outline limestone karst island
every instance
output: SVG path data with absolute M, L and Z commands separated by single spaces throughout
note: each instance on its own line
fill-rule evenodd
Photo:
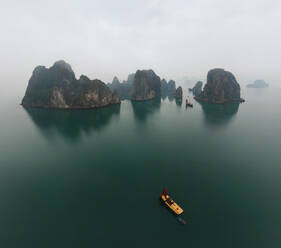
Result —
M 48 68 L 41 66 L 36 67 L 33 72 L 28 84 L 25 95 L 22 101 L 22 106 L 27 107 L 56 108 L 61 109 L 82 109 L 102 107 L 114 104 L 120 104 L 120 98 L 117 92 L 111 92 L 109 88 L 104 83 L 99 80 L 90 80 L 87 76 L 81 75 L 79 79 L 77 80 L 71 66 L 67 63 L 61 60 L 54 63 L 52 67 Z
M 174 80 L 167 81 L 161 78 L 152 70 L 138 70 L 128 76 L 128 80 L 121 83 L 117 77 L 114 77 L 113 82 L 107 84 L 97 79 L 92 80 L 83 74 L 77 79 L 70 65 L 64 61 L 61 60 L 56 62 L 49 68 L 42 66 L 37 66 L 34 70 L 28 84 L 25 95 L 22 100 L 22 105 L 27 108 L 33 107 L 40 108 L 73 109 L 89 109 L 103 107 L 111 105 L 120 104 L 122 99 L 130 99 L 133 101 L 145 101 L 154 99 L 164 95 L 173 95 L 176 100 L 182 100 L 183 96 L 183 90 L 181 86 L 177 88 Z M 188 89 L 194 94 L 194 100 L 211 103 L 220 104 L 231 102 L 242 102 L 245 100 L 240 97 L 240 86 L 232 73 L 221 69 L 213 69 L 208 72 L 207 81 L 202 91 L 202 82 L 198 81 L 192 89 Z

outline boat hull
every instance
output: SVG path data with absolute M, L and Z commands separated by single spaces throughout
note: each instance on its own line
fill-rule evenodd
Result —
M 178 215 L 182 214 L 183 213 L 183 209 L 176 203 L 167 195 L 161 195 L 160 199 L 163 204 L 171 211 L 175 214 Z

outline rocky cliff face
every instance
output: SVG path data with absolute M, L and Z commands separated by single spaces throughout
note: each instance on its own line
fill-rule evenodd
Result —
M 213 69 L 208 72 L 207 78 L 207 82 L 202 93 L 195 97 L 196 100 L 203 101 L 211 103 L 215 103 L 220 104 L 230 102 L 240 102 L 244 101 L 240 96 L 240 86 L 237 82 L 234 76 L 231 72 L 226 71 L 222 69 Z
M 182 87 L 180 86 L 176 89 L 175 94 L 175 96 L 176 100 L 182 100 L 183 90 L 182 92 Z
M 159 76 L 156 75 L 153 70 L 141 70 L 143 71 L 138 70 L 135 75 L 133 85 L 131 100 L 140 101 L 153 99 L 158 97 L 161 96 L 161 82 Z
M 108 87 L 100 80 L 91 80 L 83 75 L 77 80 L 73 71 L 70 65 L 63 61 L 57 61 L 52 67 L 48 68 L 41 66 L 35 68 L 31 77 L 24 97 L 21 104 L 25 107 L 60 108 L 58 109 L 94 108 L 101 107 L 113 104 L 120 104 L 120 98 L 117 92 L 112 93 Z
M 198 81 L 193 88 L 192 88 L 188 90 L 192 92 L 194 96 L 198 96 L 202 93 L 202 89 L 203 83 L 202 81 Z

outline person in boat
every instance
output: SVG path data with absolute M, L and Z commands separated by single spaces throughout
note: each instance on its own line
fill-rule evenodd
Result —
M 172 205 L 173 203 L 173 201 L 169 198 L 166 200 L 169 205 Z

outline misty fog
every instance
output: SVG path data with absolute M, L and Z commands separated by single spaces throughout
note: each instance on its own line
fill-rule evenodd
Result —
M 280 81 L 281 33 L 281 24 L 280 20 L 281 4 L 279 0 L 261 0 L 255 1 L 233 0 L 229 1 L 217 0 L 210 1 L 196 0 L 187 1 L 183 0 L 173 1 L 166 0 L 118 1 L 109 0 L 105 1 L 75 1 L 71 0 L 51 1 L 30 0 L 26 1 L 2 1 L 0 12 L 1 37 L 0 42 L 1 64 L 1 85 L 9 83 L 13 88 L 17 88 L 23 94 L 29 78 L 35 66 L 42 65 L 49 67 L 57 60 L 62 59 L 70 63 L 78 78 L 80 74 L 85 74 L 93 79 L 98 78 L 107 83 L 116 75 L 121 80 L 125 79 L 129 73 L 134 72 L 138 69 L 152 69 L 159 75 L 168 79 L 182 80 L 186 77 L 190 79 L 205 79 L 208 70 L 217 67 L 223 68 L 234 73 L 241 85 L 248 83 L 260 78 L 272 83 Z

